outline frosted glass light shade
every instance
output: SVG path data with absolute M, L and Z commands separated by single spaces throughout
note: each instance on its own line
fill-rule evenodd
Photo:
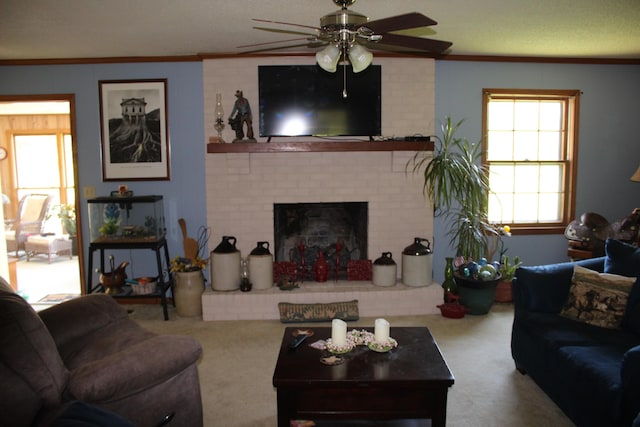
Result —
M 336 45 L 328 45 L 327 47 L 320 51 L 316 53 L 316 59 L 319 66 L 323 69 L 328 72 L 336 72 L 337 66 L 341 53 L 339 49 Z
M 353 68 L 353 72 L 356 73 L 360 72 L 364 70 L 372 63 L 373 55 L 372 53 L 362 46 L 358 44 L 354 44 L 350 46 L 348 56 Z
M 640 167 L 638 167 L 638 168 L 635 172 L 630 179 L 632 181 L 636 182 L 640 182 Z

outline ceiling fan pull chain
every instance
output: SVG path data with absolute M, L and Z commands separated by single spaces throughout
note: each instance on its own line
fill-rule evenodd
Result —
M 343 91 L 342 95 L 345 100 L 348 96 L 347 91 L 347 85 L 346 81 L 347 77 L 347 60 L 346 62 L 347 55 L 346 50 L 346 45 L 343 45 L 344 47 L 343 66 Z

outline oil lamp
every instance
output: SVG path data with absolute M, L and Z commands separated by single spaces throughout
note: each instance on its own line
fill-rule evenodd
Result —
M 215 122 L 214 127 L 218 133 L 217 140 L 218 143 L 223 143 L 225 142 L 222 137 L 221 133 L 225 126 L 224 121 L 224 113 L 221 98 L 221 94 L 217 92 L 216 97 L 215 117 Z

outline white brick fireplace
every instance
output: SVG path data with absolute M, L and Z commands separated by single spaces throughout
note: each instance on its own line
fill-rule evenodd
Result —
M 243 256 L 248 255 L 258 241 L 269 241 L 273 248 L 273 204 L 363 201 L 368 202 L 368 253 L 370 259 L 377 259 L 383 252 L 392 251 L 400 275 L 402 250 L 417 236 L 433 239 L 433 212 L 423 196 L 421 177 L 406 171 L 406 163 L 415 153 L 410 151 L 367 151 L 367 145 L 376 142 L 363 142 L 363 151 L 338 152 L 206 153 L 207 222 L 212 231 L 209 248 L 215 248 L 223 235 L 234 235 Z M 382 64 L 383 81 L 382 102 L 383 133 L 387 136 L 433 133 L 434 75 L 433 61 L 427 59 L 383 58 L 375 62 Z M 216 93 L 223 93 L 225 113 L 230 112 L 235 90 L 241 88 L 253 107 L 257 108 L 257 64 L 310 63 L 310 57 L 292 58 L 257 58 L 206 60 L 203 65 L 205 100 L 206 135 L 215 136 L 212 120 Z M 268 291 L 236 292 L 212 292 L 209 288 L 203 297 L 203 320 L 262 318 L 277 318 L 277 301 L 296 301 L 304 297 L 290 296 L 301 291 L 285 292 L 276 289 Z M 360 306 L 361 316 L 377 315 L 379 311 L 369 309 L 377 303 L 363 293 L 369 291 L 354 283 L 357 288 L 339 296 L 331 296 L 336 286 L 325 286 L 320 293 L 307 293 L 310 302 L 324 302 L 354 297 L 361 300 Z M 433 289 L 405 289 L 406 303 L 416 305 L 416 292 L 424 294 L 420 298 L 436 294 Z M 421 312 L 433 312 L 436 302 L 420 301 Z M 234 137 L 228 129 L 223 138 L 229 141 Z M 381 294 L 377 299 L 388 300 L 390 294 Z M 363 298 L 370 302 L 365 309 Z M 377 295 L 381 289 L 373 289 Z

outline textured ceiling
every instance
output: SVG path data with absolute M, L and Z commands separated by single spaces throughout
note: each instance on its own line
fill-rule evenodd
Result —
M 255 26 L 267 26 L 299 31 L 296 27 L 268 25 L 254 22 L 252 17 L 315 26 L 319 25 L 320 17 L 339 8 L 330 0 L 181 0 L 2 0 L 0 4 L 0 60 L 158 56 L 175 56 L 242 52 L 237 46 L 300 37 L 281 33 L 257 30 Z M 415 30 L 412 34 L 453 42 L 449 53 L 454 55 L 515 56 L 640 59 L 640 0 L 402 0 L 360 0 L 350 9 L 366 15 L 372 20 L 417 11 L 437 21 L 439 25 Z M 294 51 L 310 51 L 306 47 Z M 289 48 L 278 52 L 294 52 Z

